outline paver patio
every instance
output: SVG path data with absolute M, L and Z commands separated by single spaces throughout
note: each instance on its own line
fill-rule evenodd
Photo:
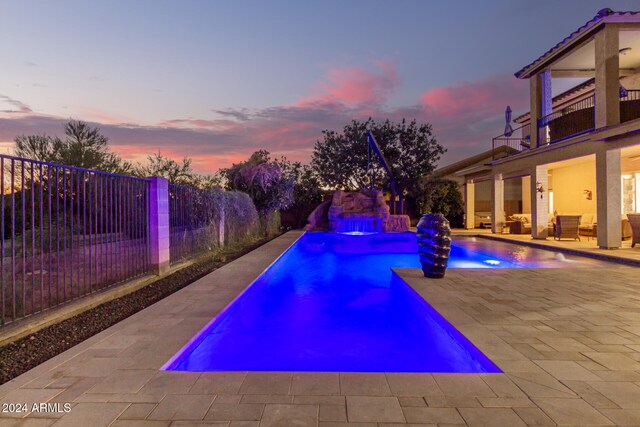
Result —
M 449 270 L 444 280 L 426 280 L 418 269 L 399 269 L 397 273 L 504 371 L 500 374 L 324 373 L 302 372 L 213 372 L 203 373 L 163 372 L 158 369 L 253 280 L 301 234 L 292 231 L 216 271 L 189 286 L 0 387 L 0 403 L 71 403 L 70 413 L 0 413 L 0 426 L 26 425 L 129 426 L 207 425 L 214 426 L 339 426 L 460 425 L 483 426 L 566 425 L 640 425 L 640 295 L 636 268 L 621 266 L 575 269 Z

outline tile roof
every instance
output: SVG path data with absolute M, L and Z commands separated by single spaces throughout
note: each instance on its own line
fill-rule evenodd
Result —
M 519 70 L 514 74 L 518 78 L 529 78 L 528 72 L 543 61 L 569 43 L 598 25 L 606 18 L 612 16 L 631 16 L 640 14 L 640 11 L 628 11 L 624 12 L 620 11 L 614 11 L 608 8 L 606 8 L 601 10 L 590 20 L 553 47 L 543 54 L 538 58 L 528 65 Z

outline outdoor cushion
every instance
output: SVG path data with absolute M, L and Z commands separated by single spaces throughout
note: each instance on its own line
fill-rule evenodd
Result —
M 597 221 L 596 218 L 596 214 L 588 213 L 587 214 L 583 214 L 581 220 L 579 227 L 579 228 L 584 229 L 592 229 L 594 225 Z

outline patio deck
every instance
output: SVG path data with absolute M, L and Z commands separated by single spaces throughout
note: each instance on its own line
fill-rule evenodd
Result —
M 640 425 L 640 291 L 636 268 L 613 265 L 609 268 L 577 269 L 449 270 L 444 280 L 426 280 L 418 269 L 401 269 L 396 272 L 503 370 L 504 374 L 450 374 L 259 372 L 190 373 L 158 371 L 161 366 L 300 235 L 291 231 L 6 384 L 0 386 L 0 403 L 72 403 L 70 413 L 0 413 L 0 425 L 131 426 L 205 425 L 218 426 L 339 426 L 460 425 L 483 426 L 568 425 Z

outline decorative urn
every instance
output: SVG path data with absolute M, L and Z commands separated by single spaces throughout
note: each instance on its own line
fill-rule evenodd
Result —
M 442 214 L 424 214 L 417 225 L 417 229 L 418 251 L 423 272 L 425 277 L 432 278 L 440 278 L 444 277 L 449 257 L 451 241 L 451 232 L 449 222 Z

